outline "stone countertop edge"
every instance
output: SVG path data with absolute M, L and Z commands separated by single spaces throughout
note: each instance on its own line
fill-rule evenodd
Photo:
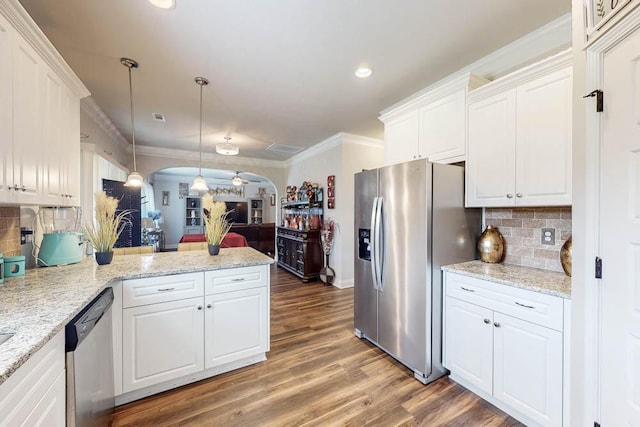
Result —
M 514 265 L 504 264 L 492 264 L 476 260 L 462 263 L 447 265 L 442 267 L 443 271 L 450 272 L 520 288 L 560 297 L 567 299 L 571 299 L 571 278 L 562 273 L 552 271 Z
M 115 255 L 111 264 L 98 267 L 93 257 L 88 257 L 80 263 L 76 264 L 27 270 L 25 276 L 5 278 L 4 284 L 0 285 L 0 332 L 15 332 L 14 336 L 0 346 L 0 385 L 61 330 L 77 314 L 105 288 L 121 280 L 217 270 L 270 264 L 275 263 L 273 259 L 249 247 L 237 248 L 222 248 L 218 256 L 210 256 L 206 250 L 175 252 L 166 252 L 138 255 Z

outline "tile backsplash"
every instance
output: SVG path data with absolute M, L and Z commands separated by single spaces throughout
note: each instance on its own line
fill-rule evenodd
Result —
M 20 255 L 21 251 L 20 232 L 20 208 L 16 207 L 0 206 L 0 251 L 5 257 L 10 256 L 15 256 Z
M 485 208 L 485 224 L 497 227 L 504 238 L 506 243 L 505 247 L 506 253 L 503 262 L 507 264 L 518 265 L 563 272 L 559 256 L 561 247 L 571 234 L 572 221 L 571 216 L 571 207 L 543 207 L 539 208 Z M 550 228 L 555 229 L 555 245 L 541 245 L 542 228 Z

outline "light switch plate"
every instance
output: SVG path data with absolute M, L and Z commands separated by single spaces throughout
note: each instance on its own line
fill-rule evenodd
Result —
M 551 228 L 542 228 L 541 239 L 541 244 L 546 245 L 555 245 L 555 229 Z

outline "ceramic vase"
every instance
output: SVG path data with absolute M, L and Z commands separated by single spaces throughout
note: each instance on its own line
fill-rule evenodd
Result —
M 560 252 L 560 259 L 562 267 L 564 271 L 567 276 L 571 277 L 572 273 L 572 235 L 567 240 L 563 245 Z
M 503 237 L 497 229 L 490 225 L 488 225 L 478 240 L 477 247 L 481 261 L 489 263 L 499 263 L 503 260 L 505 244 Z
M 95 252 L 95 259 L 98 265 L 103 265 L 110 264 L 112 261 L 114 252 L 112 251 L 108 252 Z
M 208 249 L 209 255 L 214 256 L 219 254 L 220 246 L 221 245 L 208 245 Z

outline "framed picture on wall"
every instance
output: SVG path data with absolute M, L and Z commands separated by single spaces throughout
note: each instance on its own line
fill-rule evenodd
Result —
M 162 205 L 165 206 L 169 206 L 170 202 L 170 192 L 168 191 L 162 191 Z
M 276 202 L 276 196 L 275 194 L 271 194 L 270 197 L 270 204 L 271 206 L 275 206 Z

